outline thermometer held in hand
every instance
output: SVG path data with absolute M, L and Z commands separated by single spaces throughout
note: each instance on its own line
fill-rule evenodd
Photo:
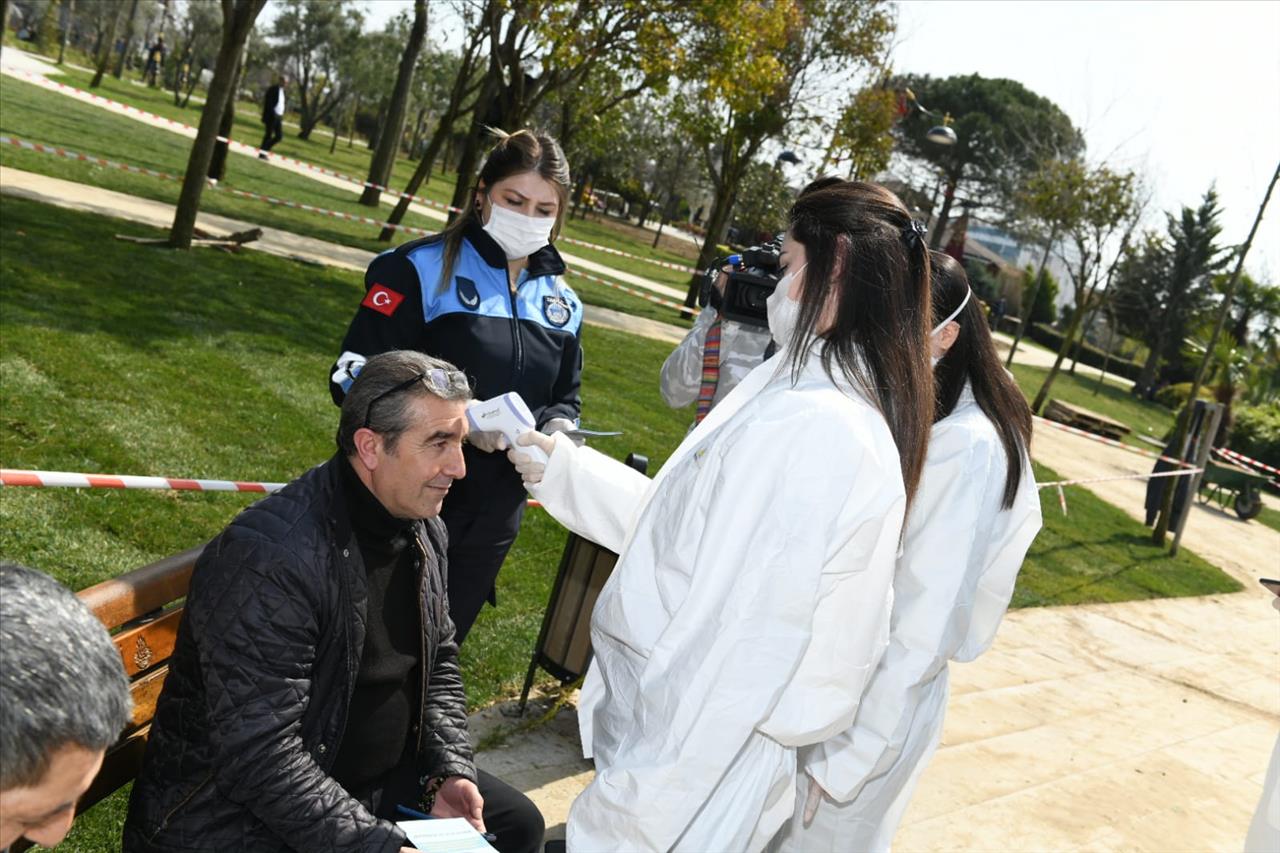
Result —
M 508 392 L 492 399 L 475 403 L 467 408 L 466 413 L 470 428 L 475 431 L 500 432 L 506 437 L 510 446 L 518 452 L 530 455 L 534 460 L 545 464 L 549 459 L 540 447 L 519 445 L 516 440 L 519 435 L 536 428 L 532 413 L 518 393 Z

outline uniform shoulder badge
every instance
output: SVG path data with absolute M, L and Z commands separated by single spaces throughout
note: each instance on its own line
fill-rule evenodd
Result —
M 455 282 L 457 291 L 458 299 L 462 306 L 470 310 L 476 310 L 480 304 L 480 298 L 475 280 L 462 276 L 455 276 Z
M 554 294 L 543 297 L 542 308 L 546 320 L 553 326 L 560 328 L 566 326 L 572 315 L 572 305 L 562 296 Z

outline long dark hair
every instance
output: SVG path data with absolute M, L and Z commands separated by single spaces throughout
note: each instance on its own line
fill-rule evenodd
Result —
M 443 259 L 438 287 L 442 292 L 447 289 L 467 225 L 481 219 L 480 205 L 476 194 L 482 184 L 487 188 L 511 176 L 528 172 L 535 172 L 555 187 L 559 200 L 556 221 L 551 234 L 552 242 L 558 237 L 564 220 L 571 184 L 570 174 L 566 158 L 557 140 L 545 132 L 525 128 L 510 134 L 491 127 L 489 131 L 499 139 L 488 153 L 470 197 L 466 212 L 460 214 L 441 232 L 444 240 Z
M 978 299 L 971 297 L 965 307 L 955 319 L 960 329 L 958 337 L 936 367 L 934 373 L 936 387 L 935 422 L 947 416 L 954 410 L 967 381 L 977 403 L 996 429 L 1005 451 L 1007 463 L 1002 508 L 1007 509 L 1012 506 L 1024 469 L 1024 452 L 1029 448 L 1032 431 L 1032 413 L 1020 389 L 1004 368 L 996 352 L 984 312 Z M 932 299 L 934 324 L 940 323 L 959 307 L 971 289 L 964 268 L 950 256 L 932 251 Z
M 913 499 L 923 467 L 932 420 L 933 388 L 926 343 L 930 311 L 928 250 L 906 207 L 893 193 L 878 185 L 822 178 L 804 189 L 789 212 L 789 232 L 805 249 L 807 264 L 796 327 L 787 353 L 795 375 L 815 338 L 820 338 L 820 354 L 827 373 L 834 378 L 837 370 L 875 402 L 886 420 L 897 446 L 908 503 Z M 831 298 L 835 301 L 832 327 L 820 336 L 814 330 Z

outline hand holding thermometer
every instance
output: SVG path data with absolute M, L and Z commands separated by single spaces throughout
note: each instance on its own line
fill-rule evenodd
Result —
M 480 431 L 497 431 L 505 436 L 511 448 L 528 455 L 538 462 L 546 465 L 548 458 L 540 447 L 519 445 L 516 440 L 520 434 L 537 429 L 532 414 L 518 392 L 509 392 L 492 399 L 472 404 L 466 411 L 470 429 Z

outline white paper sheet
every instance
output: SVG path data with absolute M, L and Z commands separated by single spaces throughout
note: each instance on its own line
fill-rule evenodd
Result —
M 482 853 L 496 853 L 496 851 L 468 821 L 462 818 L 400 821 L 396 823 L 406 834 L 410 842 L 425 853 L 471 853 L 475 851 Z

